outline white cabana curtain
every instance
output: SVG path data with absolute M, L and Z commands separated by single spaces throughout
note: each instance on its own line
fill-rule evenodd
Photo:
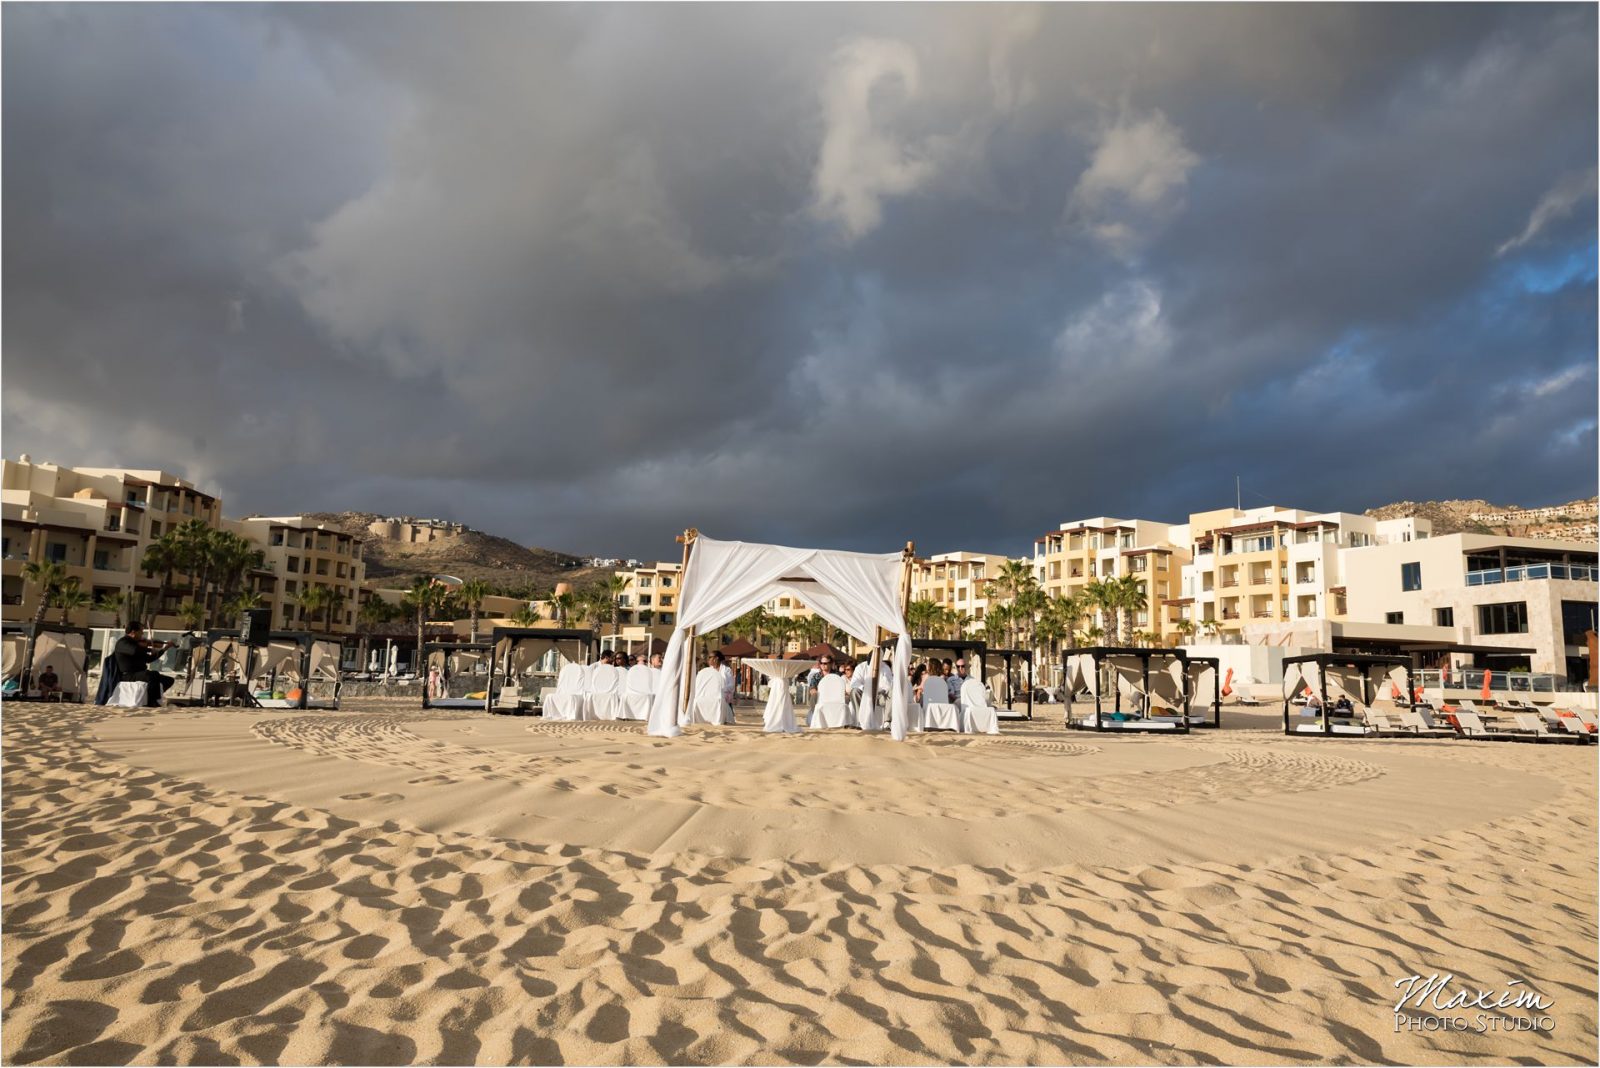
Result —
M 912 648 L 901 605 L 902 554 L 867 554 L 715 540 L 701 536 L 695 540 L 682 580 L 676 625 L 663 658 L 662 675 L 651 705 L 648 734 L 666 737 L 681 735 L 682 687 L 688 630 L 707 634 L 779 594 L 790 594 L 801 598 L 812 610 L 864 643 L 875 646 L 878 627 L 897 637 L 890 690 L 892 737 L 902 741 L 906 733 L 906 682 Z

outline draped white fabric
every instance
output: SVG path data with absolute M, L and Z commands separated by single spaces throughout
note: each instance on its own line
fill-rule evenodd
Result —
M 1000 734 L 997 714 L 989 702 L 987 690 L 980 680 L 970 679 L 962 684 L 959 696 L 961 701 L 963 723 L 967 733 L 982 733 L 992 735 Z
M 1286 699 L 1292 698 L 1297 694 L 1303 677 L 1300 664 L 1285 664 L 1282 691 Z
M 763 718 L 766 733 L 799 733 L 789 689 L 790 680 L 816 666 L 816 661 L 747 658 L 743 661 L 745 665 L 770 679 L 768 699 Z
M 710 632 L 779 594 L 799 596 L 815 612 L 863 642 L 874 644 L 878 627 L 897 637 L 897 652 L 893 662 L 894 684 L 890 687 L 892 736 L 901 741 L 906 733 L 905 681 L 912 648 L 901 605 L 900 579 L 903 566 L 901 554 L 867 554 L 715 540 L 701 536 L 694 542 L 680 586 L 681 592 L 676 627 L 663 657 L 662 680 L 652 703 L 648 734 L 670 738 L 681 733 L 684 662 L 688 631 Z

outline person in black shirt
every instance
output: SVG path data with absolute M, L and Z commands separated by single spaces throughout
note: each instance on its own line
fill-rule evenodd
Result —
M 148 643 L 144 641 L 142 624 L 134 620 L 127 626 L 124 636 L 117 641 L 113 651 L 121 681 L 126 682 L 145 682 L 147 686 L 147 705 L 152 706 L 158 705 L 164 692 L 176 682 L 174 678 L 149 669 L 148 664 L 159 658 L 172 642 Z

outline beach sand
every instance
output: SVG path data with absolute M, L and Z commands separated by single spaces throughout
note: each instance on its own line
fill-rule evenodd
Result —
M 4 709 L 4 1060 L 8 1063 L 927 1063 L 1596 1062 L 1596 748 L 1455 742 L 1284 738 L 1271 714 L 1225 714 L 1258 727 L 1150 739 L 1062 731 L 1056 706 L 999 737 L 765 736 L 749 725 L 651 740 L 638 724 L 568 724 L 348 700 L 342 712 L 169 709 L 136 712 L 9 703 Z M 1455 989 L 1503 991 L 1515 979 L 1551 1000 L 1548 1031 L 1478 1031 L 1481 1010 L 1456 1009 L 1468 1031 L 1396 1028 L 1397 979 L 1453 973 Z

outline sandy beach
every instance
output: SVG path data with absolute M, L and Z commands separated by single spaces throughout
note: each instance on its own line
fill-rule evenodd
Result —
M 1158 739 L 1065 732 L 1052 708 L 997 737 L 765 736 L 749 725 L 652 740 L 638 724 L 565 724 L 349 700 L 341 712 L 168 709 L 128 713 L 78 706 L 6 704 L 4 724 L 4 1059 L 9 1063 L 1282 1063 L 1594 1062 L 1596 1055 L 1596 752 L 1593 747 L 1283 738 L 1271 712 L 1227 715 L 1250 728 Z M 1553 1002 L 1541 1031 L 1424 1030 L 1418 1010 L 1396 1025 L 1396 981 L 1453 974 L 1453 989 L 1502 991 L 1515 980 Z M 1477 1023 L 1481 1009 L 1432 1012 Z

